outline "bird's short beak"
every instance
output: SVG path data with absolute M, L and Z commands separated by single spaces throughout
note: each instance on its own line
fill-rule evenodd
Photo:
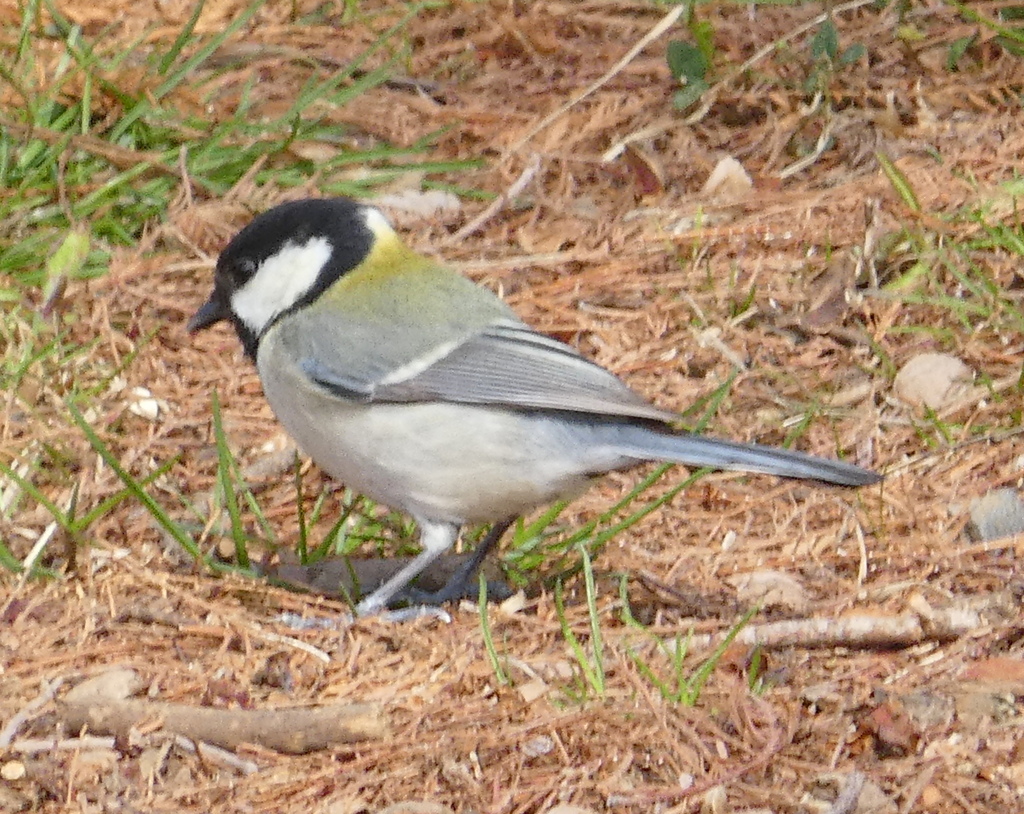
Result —
M 215 291 L 210 297 L 191 318 L 187 324 L 187 329 L 190 335 L 207 328 L 218 322 L 230 318 L 230 312 Z

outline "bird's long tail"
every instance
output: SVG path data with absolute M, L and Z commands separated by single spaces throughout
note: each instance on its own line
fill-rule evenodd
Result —
M 615 435 L 614 448 L 623 455 L 639 459 L 654 459 L 674 462 L 688 466 L 763 473 L 792 478 L 807 479 L 847 486 L 862 486 L 878 482 L 883 477 L 875 472 L 837 460 L 818 457 L 786 449 L 734 442 L 691 434 L 664 432 L 634 425 L 619 427 Z

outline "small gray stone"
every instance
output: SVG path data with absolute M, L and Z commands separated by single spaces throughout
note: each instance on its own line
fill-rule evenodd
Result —
M 967 530 L 972 539 L 979 541 L 990 541 L 1024 532 L 1024 503 L 1015 489 L 1007 487 L 995 490 L 971 502 L 970 507 L 971 518 Z

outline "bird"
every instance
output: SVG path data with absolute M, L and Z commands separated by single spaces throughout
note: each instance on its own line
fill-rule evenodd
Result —
M 879 482 L 879 473 L 845 462 L 786 449 L 714 438 L 674 429 L 678 415 L 651 403 L 613 374 L 569 345 L 532 329 L 497 295 L 436 260 L 410 249 L 378 208 L 350 197 L 298 199 L 277 205 L 256 216 L 229 241 L 215 264 L 212 293 L 186 324 L 190 335 L 225 320 L 233 326 L 245 355 L 254 362 L 267 400 L 280 423 L 321 469 L 356 492 L 412 516 L 419 529 L 420 553 L 356 604 L 357 616 L 373 615 L 411 597 L 428 605 L 462 597 L 482 560 L 513 522 L 537 507 L 580 494 L 596 477 L 654 460 L 694 467 L 744 471 L 853 487 Z M 465 566 L 444 588 L 428 596 L 416 592 L 414 579 L 456 543 L 462 526 L 492 524 L 492 529 Z

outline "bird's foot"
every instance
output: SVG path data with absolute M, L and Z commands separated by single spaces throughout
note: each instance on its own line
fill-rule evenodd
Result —
M 458 602 L 464 600 L 479 601 L 479 583 L 474 574 L 464 575 L 457 574 L 442 589 L 432 592 L 420 590 L 414 586 L 409 586 L 394 598 L 392 607 L 400 605 L 437 606 L 451 602 Z M 503 581 L 494 580 L 486 582 L 486 594 L 488 601 L 503 601 L 515 593 L 508 584 Z

